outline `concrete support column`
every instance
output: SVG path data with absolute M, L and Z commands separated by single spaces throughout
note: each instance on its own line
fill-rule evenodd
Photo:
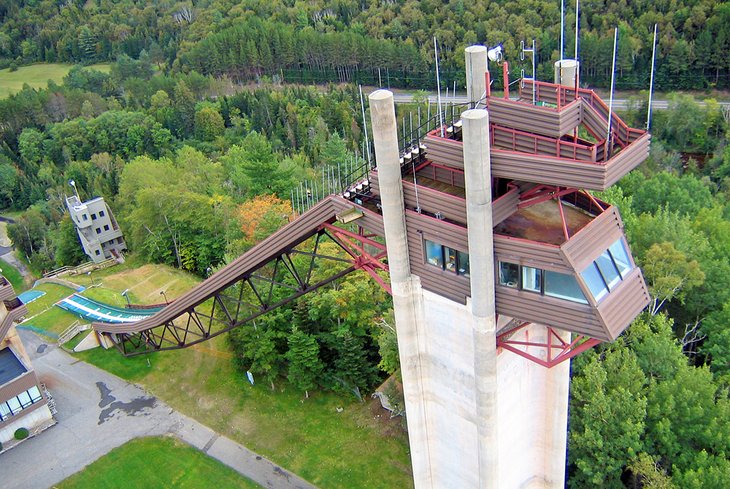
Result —
M 408 430 L 415 489 L 433 488 L 432 462 L 430 458 L 428 429 L 423 382 L 425 375 L 422 355 L 424 339 L 420 337 L 424 332 L 418 330 L 424 327 L 423 299 L 419 279 L 411 276 L 409 258 L 398 144 L 396 119 L 392 91 L 378 90 L 369 95 L 375 152 L 377 165 L 390 278 L 393 295 L 394 310 L 405 401 L 408 420 Z
M 555 62 L 554 67 L 554 79 L 555 83 L 572 88 L 576 86 L 580 68 L 579 61 L 572 59 L 564 59 Z
M 487 47 L 480 45 L 474 45 L 465 48 L 465 60 L 467 91 L 467 97 L 472 107 L 477 108 L 477 103 L 486 95 L 486 81 L 485 76 L 487 68 Z M 485 106 L 485 101 L 480 104 Z
M 496 330 L 495 309 L 493 236 L 489 128 L 489 119 L 487 111 L 482 109 L 473 109 L 462 113 L 464 162 L 466 191 L 469 253 L 470 259 L 471 302 L 473 323 L 476 418 L 478 438 L 479 488 L 498 488 L 498 438 Z
M 545 489 L 561 489 L 565 487 L 565 474 L 568 421 L 568 411 L 570 380 L 570 359 L 547 370 L 546 374 L 545 427 Z M 571 332 L 554 330 L 565 342 L 570 343 L 571 339 Z

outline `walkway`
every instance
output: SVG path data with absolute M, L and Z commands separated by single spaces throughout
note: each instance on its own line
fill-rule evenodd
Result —
M 57 425 L 0 456 L 0 470 L 4 487 L 49 488 L 113 449 L 136 437 L 172 435 L 201 450 L 266 488 L 275 489 L 317 489 L 310 484 L 253 452 L 175 410 L 138 387 L 93 366 L 77 360 L 54 345 L 46 345 L 41 338 L 27 331 L 19 331 L 27 349 L 33 359 L 35 370 L 54 396 L 58 410 Z

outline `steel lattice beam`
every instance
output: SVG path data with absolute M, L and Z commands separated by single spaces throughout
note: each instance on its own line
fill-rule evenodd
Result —
M 375 272 L 389 269 L 383 262 L 386 254 L 384 245 L 374 240 L 360 228 L 357 233 L 328 224 L 321 225 L 312 238 L 297 246 L 288 249 L 226 286 L 216 291 L 203 302 L 188 308 L 174 320 L 137 333 L 117 333 L 112 336 L 123 355 L 132 356 L 149 352 L 185 348 L 217 336 L 244 325 L 260 316 L 339 279 L 358 269 L 364 270 L 389 291 L 388 284 Z M 324 241 L 333 243 L 346 252 L 348 258 L 321 253 L 321 248 Z M 332 271 L 322 277 L 322 270 Z M 372 255 L 367 249 L 373 249 L 378 252 Z M 320 272 L 317 279 L 313 280 L 316 271 Z M 297 256 L 301 263 L 297 267 Z

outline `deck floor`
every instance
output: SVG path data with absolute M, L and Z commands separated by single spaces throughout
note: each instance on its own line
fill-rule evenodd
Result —
M 557 202 L 553 199 L 521 209 L 514 214 L 496 226 L 494 230 L 495 233 L 548 244 L 561 245 L 566 241 L 563 231 L 562 222 Z M 563 203 L 563 208 L 569 233 L 571 237 L 592 221 L 595 217 L 571 205 Z
M 435 180 L 431 178 L 419 175 L 415 178 L 419 187 L 425 187 L 436 190 L 454 196 L 465 199 L 465 189 L 457 186 Z M 409 182 L 413 183 L 413 175 L 410 174 L 403 177 L 403 180 Z

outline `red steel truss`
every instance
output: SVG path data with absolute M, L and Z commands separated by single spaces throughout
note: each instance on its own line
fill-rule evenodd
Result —
M 551 368 L 599 344 L 599 340 L 579 335 L 575 336 L 570 342 L 565 341 L 553 327 L 545 326 L 547 333 L 547 342 L 537 342 L 527 339 L 523 341 L 511 339 L 515 333 L 528 327 L 532 323 L 524 322 L 518 326 L 497 336 L 497 347 L 502 348 L 547 368 Z M 544 358 L 527 351 L 528 348 L 537 349 L 545 352 Z

